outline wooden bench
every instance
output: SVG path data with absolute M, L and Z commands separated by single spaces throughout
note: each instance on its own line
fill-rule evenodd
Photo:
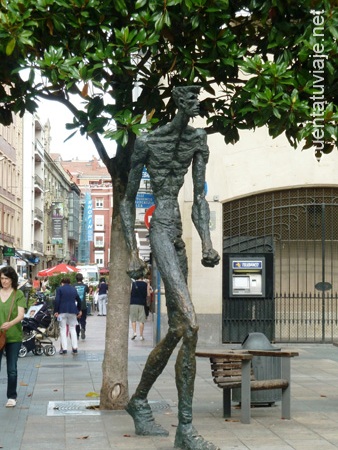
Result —
M 288 351 L 250 350 L 234 350 L 232 351 L 197 351 L 195 356 L 202 357 L 206 357 L 210 359 L 212 375 L 214 381 L 223 391 L 223 413 L 224 417 L 231 417 L 231 390 L 234 388 L 240 388 L 241 392 L 241 423 L 250 424 L 251 390 L 261 390 L 282 389 L 282 408 L 281 417 L 286 420 L 291 418 L 290 406 L 291 402 L 290 388 L 291 382 L 291 371 L 290 362 L 292 357 L 298 356 L 298 352 Z M 252 356 L 271 357 L 281 358 L 281 379 L 257 380 L 255 379 L 252 367 Z

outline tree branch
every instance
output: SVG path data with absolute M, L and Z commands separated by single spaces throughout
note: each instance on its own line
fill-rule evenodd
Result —
M 80 110 L 71 102 L 67 99 L 59 92 L 58 94 L 51 94 L 39 93 L 39 97 L 47 100 L 56 101 L 62 104 L 77 118 L 79 117 Z M 103 144 L 101 139 L 97 133 L 87 133 L 88 137 L 92 140 L 99 155 L 102 161 L 106 166 L 109 170 L 111 163 L 111 158 L 109 158 L 108 154 Z

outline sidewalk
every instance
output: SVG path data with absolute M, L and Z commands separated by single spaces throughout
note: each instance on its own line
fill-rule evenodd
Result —
M 31 352 L 24 358 L 19 359 L 18 405 L 12 409 L 3 407 L 6 401 L 6 365 L 4 359 L 0 379 L 0 421 L 1 425 L 0 448 L 8 450 L 71 450 L 84 449 L 107 450 L 173 450 L 177 418 L 177 397 L 174 371 L 175 357 L 171 358 L 166 368 L 151 391 L 149 398 L 158 422 L 169 431 L 169 437 L 141 437 L 135 435 L 132 419 L 125 411 L 103 411 L 89 410 L 86 406 L 99 403 L 95 397 L 85 397 L 89 393 L 99 393 L 102 381 L 101 374 L 104 347 L 105 317 L 89 316 L 88 321 L 87 339 L 79 342 L 79 355 L 34 356 Z M 197 373 L 194 400 L 194 425 L 200 434 L 224 450 L 331 450 L 338 448 L 338 348 L 332 345 L 293 345 L 288 347 L 300 352 L 300 357 L 292 359 L 292 420 L 280 420 L 280 401 L 275 406 L 251 408 L 251 425 L 240 424 L 240 410 L 233 404 L 232 419 L 226 422 L 222 417 L 222 392 L 212 381 L 209 362 L 203 358 L 197 359 Z M 152 348 L 152 331 L 153 323 L 149 320 L 146 324 L 145 341 L 134 340 L 129 342 L 129 389 L 131 395 L 140 378 L 146 358 Z M 59 350 L 59 340 L 55 345 Z

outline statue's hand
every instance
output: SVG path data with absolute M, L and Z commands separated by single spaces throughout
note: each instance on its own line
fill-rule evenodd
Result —
M 204 251 L 203 250 L 202 259 L 201 261 L 203 266 L 208 267 L 213 267 L 219 263 L 220 259 L 220 257 L 217 251 L 212 248 L 209 249 Z
M 138 279 L 142 277 L 146 274 L 147 270 L 147 266 L 145 262 L 141 259 L 139 258 L 138 254 L 132 254 L 130 262 L 128 271 L 127 272 L 130 277 L 134 279 Z

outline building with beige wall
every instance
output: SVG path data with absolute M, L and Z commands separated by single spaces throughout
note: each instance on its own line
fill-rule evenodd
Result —
M 0 246 L 1 250 L 0 257 L 0 264 L 10 264 L 16 267 L 21 261 L 18 253 L 13 257 L 4 255 L 3 251 L 4 247 L 12 248 L 17 250 L 22 249 L 23 197 L 23 186 L 22 179 L 23 175 L 22 168 L 23 142 L 23 121 L 17 116 L 13 116 L 13 123 L 9 126 L 4 126 L 0 124 Z
M 202 267 L 201 262 L 201 245 L 199 237 L 191 221 L 192 193 L 191 172 L 186 175 L 185 184 L 180 194 L 184 234 L 189 261 L 189 287 L 200 324 L 200 344 L 220 344 L 224 342 L 241 342 L 248 333 L 256 331 L 265 333 L 273 341 L 330 342 L 338 338 L 338 178 L 336 174 L 338 155 L 336 151 L 329 155 L 324 155 L 319 163 L 316 159 L 313 150 L 293 149 L 283 135 L 274 140 L 269 137 L 266 129 L 258 129 L 253 132 L 242 132 L 240 142 L 234 145 L 225 145 L 222 137 L 215 135 L 208 136 L 210 157 L 207 169 L 207 198 L 211 211 L 210 224 L 211 234 L 214 245 L 222 257 L 222 263 L 213 269 Z M 243 258 L 258 255 L 268 255 L 272 298 L 245 297 L 230 298 L 227 291 L 231 275 L 225 263 L 230 254 Z M 166 327 L 165 313 L 161 324 Z
M 28 276 L 35 276 L 38 270 L 38 265 L 43 255 L 43 234 L 44 228 L 43 223 L 44 219 L 43 212 L 43 203 L 44 179 L 43 175 L 44 165 L 44 146 L 45 146 L 43 126 L 38 116 L 28 113 L 24 115 L 23 140 L 24 145 L 23 150 L 23 193 L 24 197 L 23 208 L 24 221 L 25 225 L 23 228 L 23 247 L 24 255 L 29 262 L 27 269 Z
M 79 241 L 80 219 L 80 189 L 74 181 L 70 173 L 64 169 L 60 161 L 54 160 L 47 147 L 45 152 L 44 177 L 44 254 L 41 265 L 42 269 L 53 266 L 61 262 L 70 263 L 76 263 L 77 257 L 77 249 Z

